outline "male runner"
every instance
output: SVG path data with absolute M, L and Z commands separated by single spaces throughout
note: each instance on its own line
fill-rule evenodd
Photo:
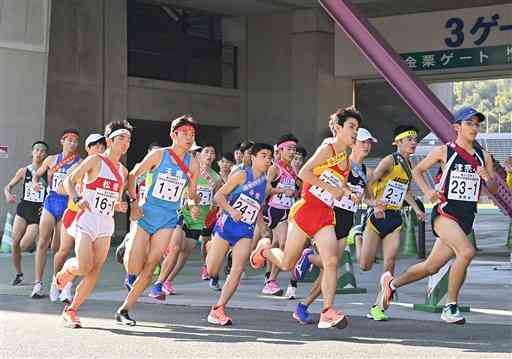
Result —
M 132 326 L 137 323 L 129 315 L 137 300 L 150 283 L 155 268 L 160 261 L 168 245 L 179 218 L 177 211 L 181 205 L 182 193 L 187 184 L 189 197 L 188 205 L 194 207 L 192 215 L 195 219 L 199 214 L 199 209 L 196 204 L 196 195 L 197 179 L 199 175 L 199 163 L 189 152 L 194 141 L 198 125 L 190 116 L 184 115 L 172 121 L 170 135 L 172 142 L 172 146 L 152 151 L 146 156 L 140 165 L 130 172 L 128 183 L 128 194 L 132 198 L 131 207 L 131 214 L 132 220 L 137 220 L 137 229 L 131 245 L 127 250 L 127 268 L 128 274 L 126 283 L 130 290 L 124 302 L 116 311 L 115 318 L 118 323 Z M 145 203 L 140 207 L 136 197 L 136 179 L 151 170 L 155 168 L 153 172 L 154 179 L 147 192 Z
M 287 134 L 280 137 L 276 144 L 280 159 L 271 166 L 268 172 L 268 180 L 272 187 L 271 193 L 268 203 L 263 212 L 265 222 L 272 233 L 273 246 L 284 250 L 288 228 L 288 217 L 290 209 L 299 193 L 299 186 L 297 182 L 297 174 L 291 166 L 291 162 L 294 157 L 298 141 L 296 137 L 291 134 Z M 279 273 L 279 268 L 275 265 L 271 265 L 271 271 L 262 290 L 263 294 L 280 296 L 283 292 L 277 283 L 277 277 Z M 295 297 L 296 281 L 292 280 L 287 291 L 287 297 Z
M 346 151 L 355 142 L 357 130 L 361 121 L 360 115 L 353 107 L 336 111 L 331 117 L 334 121 L 334 125 L 336 136 L 334 142 L 320 146 L 299 172 L 299 176 L 304 182 L 302 199 L 295 203 L 290 212 L 288 236 L 284 252 L 278 248 L 271 248 L 270 244 L 268 239 L 262 239 L 251 254 L 250 263 L 255 268 L 261 268 L 267 259 L 278 266 L 281 270 L 288 271 L 295 266 L 309 238 L 313 238 L 321 257 L 324 269 L 321 286 L 324 299 L 323 308 L 318 326 L 320 328 L 329 328 L 333 327 L 344 328 L 348 322 L 345 314 L 332 308 L 336 291 L 338 252 L 338 245 L 334 228 L 335 218 L 333 207 L 335 199 L 341 199 L 344 195 L 351 196 L 354 201 L 358 199 L 346 185 L 347 178 L 350 171 L 350 163 Z
M 254 233 L 256 220 L 269 189 L 266 173 L 271 164 L 273 153 L 273 146 L 262 143 L 255 143 L 252 148 L 252 167 L 241 170 L 230 176 L 227 183 L 222 186 L 215 196 L 215 200 L 223 212 L 216 224 L 213 238 L 209 247 L 207 258 L 207 267 L 210 277 L 217 278 L 223 262 L 225 255 L 230 247 L 232 248 L 232 264 L 230 272 L 224 284 L 217 303 L 212 308 L 208 316 L 208 323 L 220 325 L 232 325 L 232 319 L 225 314 L 225 307 L 237 289 L 243 271 L 251 250 L 251 243 Z
M 200 174 L 197 181 L 197 194 L 199 198 L 199 218 L 193 219 L 189 208 L 185 207 L 181 211 L 183 218 L 183 224 L 182 228 L 185 234 L 185 242 L 182 249 L 179 253 L 177 261 L 173 260 L 172 255 L 168 255 L 162 264 L 162 268 L 159 277 L 152 287 L 149 296 L 160 300 L 165 300 L 165 294 L 163 287 L 165 282 L 168 292 L 172 292 L 172 281 L 178 274 L 182 270 L 193 250 L 196 246 L 203 231 L 205 224 L 205 219 L 213 205 L 213 198 L 221 183 L 221 177 L 211 168 L 216 156 L 214 145 L 208 144 L 203 146 L 199 158 Z M 219 290 L 218 282 L 211 284 L 212 289 Z
M 37 170 L 40 168 L 48 153 L 48 145 L 42 141 L 37 141 L 32 146 L 32 163 L 19 169 L 11 180 L 4 188 L 4 193 L 7 203 L 16 203 L 16 196 L 11 192 L 20 181 L 23 181 L 23 196 L 16 209 L 16 215 L 14 219 L 12 234 L 12 256 L 13 262 L 16 272 L 12 285 L 19 285 L 23 280 L 23 274 L 21 266 L 21 252 L 27 250 L 32 247 L 38 234 L 38 227 L 42 209 L 42 205 L 46 196 L 46 176 L 41 177 L 43 191 L 35 191 L 32 182 L 32 178 Z
M 468 238 L 472 230 L 483 180 L 490 192 L 495 192 L 497 187 L 494 181 L 495 174 L 490 154 L 474 145 L 481 123 L 486 119 L 483 114 L 470 107 L 463 107 L 453 115 L 453 123 L 457 136 L 454 142 L 438 146 L 413 169 L 413 178 L 430 202 L 436 203 L 431 215 L 432 229 L 437 239 L 431 252 L 426 260 L 410 267 L 396 279 L 388 272 L 384 273 L 381 279 L 380 297 L 383 308 L 387 308 L 397 288 L 437 273 L 451 258 L 455 257 L 450 269 L 447 298 L 441 317 L 443 321 L 452 324 L 465 324 L 465 319 L 461 314 L 457 305 L 459 293 L 466 276 L 466 272 L 476 252 Z M 442 176 L 436 189 L 430 188 L 424 178 L 424 173 L 438 162 L 442 168 Z
M 298 173 L 304 164 L 305 160 L 307 156 L 307 152 L 305 148 L 300 146 L 296 147 L 296 152 L 291 164 L 295 171 Z
M 76 233 L 71 233 L 70 228 L 76 216 L 80 209 L 73 201 L 72 199 L 68 199 L 68 206 L 63 215 L 60 235 L 61 241 L 58 252 L 54 254 L 53 269 L 53 278 L 49 294 L 50 301 L 54 302 L 60 299 L 62 302 L 71 303 L 72 297 L 72 282 L 69 282 L 67 286 L 61 291 L 58 290 L 55 280 L 55 275 L 60 271 L 73 247 L 75 242 Z M 86 138 L 85 145 L 88 156 L 90 156 L 104 153 L 106 149 L 106 140 L 104 136 L 100 134 L 95 133 L 90 135 Z M 58 189 L 58 193 L 62 195 L 67 195 L 62 183 Z
M 396 152 L 385 157 L 379 163 L 370 180 L 369 185 L 373 187 L 375 197 L 381 204 L 367 212 L 366 226 L 364 230 L 362 248 L 359 261 L 362 270 L 369 271 L 373 266 L 379 245 L 382 244 L 383 259 L 383 273 L 394 273 L 396 259 L 398 254 L 400 243 L 400 233 L 402 222 L 401 209 L 405 200 L 415 212 L 418 218 L 423 221 L 426 214 L 420 209 L 414 199 L 410 190 L 410 186 L 412 179 L 409 157 L 415 153 L 417 142 L 418 131 L 414 126 L 400 125 L 394 129 L 394 144 L 397 148 Z M 378 321 L 389 319 L 384 312 L 385 308 L 380 305 L 378 297 L 376 303 L 369 309 L 368 318 Z
M 235 160 L 233 154 L 226 152 L 227 153 L 223 153 L 221 158 L 217 163 L 219 167 L 219 174 L 224 183 L 226 183 L 233 166 L 234 166 L 235 162 Z
M 69 129 L 64 131 L 61 138 L 62 152 L 59 154 L 47 157 L 41 166 L 33 176 L 32 180 L 35 191 L 39 192 L 44 191 L 38 180 L 47 173 L 49 193 L 44 202 L 39 225 L 39 238 L 36 251 L 35 260 L 35 282 L 31 296 L 33 298 L 43 298 L 43 282 L 42 282 L 47 255 L 48 248 L 53 235 L 52 248 L 54 252 L 58 251 L 60 244 L 60 226 L 63 214 L 67 206 L 68 196 L 58 194 L 58 188 L 68 174 L 80 163 L 81 159 L 78 152 L 79 139 L 80 139 L 78 131 L 74 129 Z
M 60 291 L 77 276 L 83 276 L 82 280 L 78 286 L 73 300 L 70 305 L 65 306 L 62 317 L 66 326 L 72 328 L 81 328 L 81 322 L 77 315 L 77 311 L 94 288 L 104 263 L 108 256 L 111 238 L 115 230 L 114 211 L 126 213 L 129 205 L 121 200 L 128 171 L 120 162 L 122 156 L 128 151 L 131 139 L 132 127 L 127 121 L 116 121 L 108 124 L 105 129 L 108 147 L 104 154 L 91 155 L 73 171 L 64 181 L 64 188 L 73 201 L 80 209 L 73 222 L 72 226 L 77 227 L 72 231 L 76 236 L 75 257 L 67 259 L 61 271 L 55 275 L 55 283 Z M 81 190 L 81 196 L 76 189 L 79 183 Z
M 370 173 L 363 162 L 370 152 L 373 143 L 378 142 L 367 129 L 359 128 L 357 134 L 356 143 L 352 146 L 352 150 L 349 158 L 351 162 L 351 171 L 350 171 L 347 184 L 352 191 L 360 200 L 365 196 L 368 204 L 375 205 L 372 194 L 368 187 L 368 180 Z M 301 279 L 312 263 L 320 268 L 320 274 L 314 283 L 308 295 L 303 302 L 298 304 L 292 317 L 303 324 L 312 323 L 308 308 L 321 293 L 321 279 L 323 275 L 322 265 L 320 256 L 313 254 L 309 248 L 305 249 L 294 270 L 294 278 Z M 345 196 L 339 201 L 335 201 L 334 206 L 334 210 L 336 222 L 335 227 L 336 238 L 338 239 L 338 254 L 340 259 L 345 249 L 346 239 L 353 224 L 355 212 L 359 209 L 358 203 L 354 202 L 350 197 Z

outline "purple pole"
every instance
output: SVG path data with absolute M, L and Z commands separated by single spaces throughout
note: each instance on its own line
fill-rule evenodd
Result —
M 349 0 L 318 0 L 320 4 L 385 79 L 431 131 L 435 133 L 442 142 L 451 142 L 455 137 L 455 131 L 451 123 L 452 114 L 424 83 L 417 78 L 388 43 Z M 505 182 L 500 176 L 496 176 L 496 181 L 498 185 L 498 191 L 495 195 L 488 193 L 503 211 L 512 217 L 512 194 Z

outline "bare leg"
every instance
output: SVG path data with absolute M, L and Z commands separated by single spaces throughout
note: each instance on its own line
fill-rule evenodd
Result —
M 378 233 L 377 233 L 367 225 L 365 228 L 363 235 L 362 247 L 361 252 L 359 258 L 359 264 L 362 270 L 367 271 L 372 269 L 375 258 L 381 239 Z
M 23 237 L 27 228 L 27 224 L 25 220 L 20 216 L 16 215 L 14 219 L 12 233 L 12 258 L 15 269 L 17 274 L 22 273 L 21 264 L 21 246 L 20 244 Z
M 51 213 L 47 211 L 43 208 L 39 228 L 39 240 L 38 240 L 35 258 L 35 281 L 38 282 L 42 281 L 47 254 L 52 234 L 56 223 L 55 219 Z

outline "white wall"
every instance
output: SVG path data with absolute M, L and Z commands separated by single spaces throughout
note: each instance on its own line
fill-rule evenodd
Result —
M 0 185 L 2 189 L 18 168 L 29 163 L 31 146 L 33 142 L 42 138 L 44 131 L 44 123 L 47 63 L 48 55 L 49 0 L 2 0 L 0 4 L 0 145 L 7 145 L 9 149 L 9 159 L 0 159 Z M 5 204 L 2 192 L 0 211 L 1 232 L 3 227 L 6 210 L 14 212 L 14 206 Z

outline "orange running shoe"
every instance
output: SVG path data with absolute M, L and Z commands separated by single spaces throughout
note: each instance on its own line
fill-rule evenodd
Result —
M 81 328 L 82 326 L 79 318 L 77 315 L 76 310 L 73 309 L 66 306 L 62 314 L 62 317 L 64 321 L 64 325 L 69 328 Z
M 231 325 L 232 323 L 232 319 L 228 316 L 226 315 L 224 310 L 224 306 L 219 306 L 216 308 L 213 306 L 208 316 L 208 322 L 214 324 L 220 325 L 222 326 Z
M 348 324 L 348 320 L 346 315 L 341 311 L 337 311 L 331 308 L 327 308 L 329 309 L 322 311 L 318 325 L 318 328 L 323 329 L 331 328 L 336 327 L 339 329 L 344 329 Z
M 380 290 L 378 296 L 379 306 L 385 310 L 389 307 L 395 295 L 395 291 L 391 287 L 391 283 L 394 278 L 389 271 L 384 273 L 383 273 L 380 279 Z
M 61 292 L 67 284 L 74 279 L 74 275 L 69 272 L 68 270 L 63 268 L 63 269 L 56 274 L 55 279 L 55 283 L 57 287 Z
M 250 256 L 250 262 L 251 266 L 255 269 L 259 269 L 263 267 L 265 264 L 266 259 L 263 255 L 263 251 L 271 248 L 271 242 L 269 238 L 262 238 L 258 243 L 256 247 L 252 252 Z

